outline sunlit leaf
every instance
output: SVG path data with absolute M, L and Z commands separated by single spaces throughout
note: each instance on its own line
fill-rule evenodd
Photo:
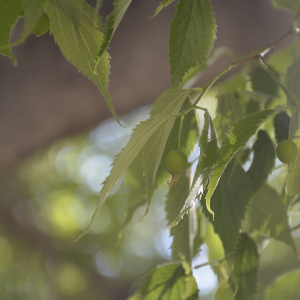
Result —
M 103 35 L 94 25 L 94 9 L 88 5 L 85 1 L 80 0 L 80 5 L 77 5 L 77 9 L 80 10 L 81 24 L 79 30 L 81 38 L 80 40 L 72 23 L 66 15 L 57 7 L 49 3 L 46 6 L 45 11 L 50 19 L 50 30 L 53 34 L 55 39 L 66 58 L 77 67 L 77 69 L 89 78 L 96 84 L 103 95 L 115 119 L 118 120 L 111 101 L 111 97 L 108 91 L 109 58 L 108 54 L 103 55 L 97 67 L 97 74 L 93 74 L 93 66 L 96 55 L 101 43 Z M 101 28 L 100 19 L 98 17 L 99 28 Z
M 114 5 L 114 9 L 112 13 L 107 17 L 106 30 L 106 34 L 96 58 L 95 63 L 94 69 L 96 69 L 101 57 L 108 46 L 112 38 L 112 37 L 120 22 L 127 10 L 132 0 L 115 0 Z
M 237 300 L 251 300 L 255 299 L 255 295 L 256 293 L 258 276 L 259 260 L 259 256 L 257 251 L 255 242 L 246 234 L 242 233 L 238 244 L 234 262 L 234 274 L 237 281 L 238 287 L 237 293 L 236 293 L 234 298 Z
M 184 269 L 181 264 L 172 264 L 159 267 L 157 267 L 151 274 L 146 277 L 141 287 L 140 292 L 143 300 L 186 300 L 199 299 L 198 294 L 198 290 L 196 282 L 192 275 L 186 275 Z
M 236 122 L 231 125 L 230 129 L 225 138 L 222 145 L 218 159 L 211 178 L 206 197 L 206 204 L 208 209 L 210 209 L 210 199 L 213 194 L 216 187 L 225 169 L 235 154 L 240 148 L 244 147 L 249 139 L 255 134 L 257 130 L 266 120 L 277 112 L 277 109 L 273 110 L 267 110 L 261 111 L 248 115 L 243 119 Z
M 170 26 L 169 51 L 171 82 L 172 86 L 178 86 L 181 82 L 185 73 L 191 68 L 205 61 L 216 37 L 215 33 L 216 29 L 216 26 L 211 6 L 209 0 L 180 0 L 177 6 L 177 10 L 174 18 Z
M 274 189 L 267 185 L 264 185 L 251 199 L 247 214 L 246 220 L 250 223 L 251 227 L 252 228 L 257 230 L 263 234 L 271 237 L 277 240 L 284 242 L 292 248 L 296 253 L 296 247 L 294 242 L 292 238 L 290 228 L 288 224 L 288 219 L 285 206 L 282 202 L 280 197 Z
M 201 135 L 199 143 L 201 151 L 196 171 L 194 177 L 191 190 L 181 210 L 179 215 L 175 216 L 172 223 L 169 228 L 177 224 L 184 215 L 194 206 L 197 199 L 201 198 L 205 190 L 210 178 L 211 174 L 216 162 L 217 158 L 218 151 L 217 140 L 216 132 L 212 120 L 208 111 L 206 109 L 205 116 L 205 121 L 203 129 Z
M 264 183 L 267 180 L 270 173 L 273 169 L 275 165 L 275 148 L 273 142 L 265 131 L 259 130 L 257 135 L 257 139 L 253 147 L 254 151 L 254 155 L 252 163 L 247 173 L 248 173 L 250 180 L 251 180 L 252 190 L 251 192 L 253 193 L 259 189 Z
M 128 143 L 116 157 L 110 174 L 103 183 L 98 206 L 94 213 L 90 223 L 86 230 L 77 238 L 77 240 L 87 233 L 97 213 L 101 206 L 105 201 L 107 197 L 114 188 L 124 173 L 131 163 L 140 152 L 143 149 L 142 155 L 144 154 L 148 157 L 144 158 L 143 167 L 147 166 L 147 173 L 145 173 L 146 182 L 151 190 L 146 193 L 151 196 L 155 188 L 154 183 L 156 171 L 162 155 L 165 144 L 174 122 L 175 118 L 169 115 L 176 114 L 181 107 L 190 90 L 184 90 L 175 88 L 166 91 L 156 101 L 151 112 L 151 118 L 142 122 L 135 128 L 131 139 Z M 145 146 L 152 136 L 153 135 L 158 136 L 162 144 L 157 145 L 158 149 L 152 149 L 142 148 Z M 151 198 L 147 198 L 149 208 Z M 163 131 L 164 135 L 160 135 Z M 149 163 L 149 165 L 145 165 L 145 163 Z M 154 151 L 153 154 L 150 150 Z
M 234 300 L 233 292 L 232 291 L 229 285 L 227 280 L 224 280 L 219 286 L 217 291 L 216 292 L 214 300 Z
M 153 14 L 152 18 L 158 14 L 162 9 L 174 1 L 175 0 L 162 0 L 156 10 L 154 16 Z
M 300 284 L 299 286 L 300 278 L 300 271 L 299 269 L 297 270 L 292 272 L 288 274 L 285 274 L 279 278 L 278 279 L 267 291 L 266 296 L 263 300 L 283 300 L 281 299 L 290 300 L 298 300 L 300 295 Z
M 184 216 L 182 220 L 176 226 L 171 229 L 171 236 L 173 236 L 172 252 L 173 260 L 182 260 L 191 263 L 192 260 L 195 254 L 194 251 L 194 240 L 196 236 L 198 231 L 197 216 L 195 210 L 191 210 L 189 214 Z M 167 198 L 166 207 L 167 219 L 169 224 L 178 216 L 189 191 L 189 178 L 185 174 L 181 174 L 180 179 L 172 184 L 169 191 Z
M 18 18 L 24 14 L 24 10 L 22 4 L 22 0 L 1 0 L 0 3 L 0 53 L 4 55 L 9 56 L 12 60 L 13 63 L 16 64 L 16 60 L 10 49 L 9 44 L 11 32 Z
M 214 212 L 215 218 L 213 222 L 212 218 L 212 214 L 209 213 L 205 206 L 205 197 L 202 197 L 201 202 L 206 216 L 211 220 L 215 232 L 220 236 L 225 252 L 226 256 L 231 255 L 235 252 L 239 236 L 239 232 L 241 227 L 241 223 L 244 218 L 250 198 L 249 193 L 250 186 L 247 174 L 238 164 L 236 167 L 233 161 L 226 169 L 211 199 L 211 208 Z

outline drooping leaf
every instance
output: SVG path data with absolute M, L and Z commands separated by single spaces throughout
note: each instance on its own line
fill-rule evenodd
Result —
M 206 208 L 205 203 L 205 197 L 202 197 L 201 202 L 206 216 L 211 220 L 215 232 L 220 236 L 225 252 L 225 256 L 231 256 L 235 251 L 239 236 L 239 232 L 241 227 L 241 223 L 244 218 L 250 198 L 249 192 L 250 186 L 246 172 L 239 165 L 235 166 L 232 162 L 226 169 L 218 184 L 216 189 L 211 199 L 211 208 L 214 212 L 214 221 L 212 220 L 212 216 Z
M 195 117 L 194 111 L 190 111 L 190 112 L 186 114 L 183 121 L 181 130 L 180 145 L 180 150 L 185 153 L 188 157 L 195 146 L 197 142 L 197 125 Z M 178 148 L 178 138 L 180 127 L 180 118 L 176 118 L 172 129 L 169 135 L 164 151 L 161 162 L 157 171 L 156 180 L 156 184 L 159 185 L 166 182 L 170 178 L 170 174 L 165 170 L 163 162 L 164 158 L 167 154 L 169 152 Z M 184 102 L 180 110 L 180 112 L 188 108 L 191 104 L 189 96 Z
M 79 0 L 50 0 L 50 2 L 58 8 L 69 20 L 73 26 L 75 30 L 77 36 L 79 40 L 81 40 L 80 31 L 79 29 L 81 25 L 81 11 L 80 7 L 83 3 Z
M 147 210 L 148 211 L 153 193 L 156 187 L 155 184 L 155 180 L 158 168 L 161 162 L 165 147 L 170 133 L 172 129 L 174 124 L 175 119 L 174 117 L 167 120 L 167 122 L 156 131 L 155 134 L 150 137 L 149 138 L 141 150 L 141 156 L 142 154 L 141 162 L 144 173 L 146 184 Z M 180 110 L 185 100 L 190 92 L 190 90 L 185 90 L 177 88 L 173 88 L 164 93 L 159 99 L 153 107 L 151 113 L 151 117 L 161 113 L 171 115 L 177 114 Z
M 299 174 L 300 166 L 300 137 L 299 139 L 300 133 L 300 109 L 296 109 L 296 110 L 293 116 L 292 125 L 291 131 L 292 131 L 293 140 L 296 145 L 298 150 L 295 159 L 291 162 L 289 164 L 289 172 L 288 172 L 286 188 L 287 195 L 293 198 L 300 193 L 300 172 Z
M 299 269 L 297 270 L 292 272 L 288 274 L 284 274 L 283 276 L 279 277 L 277 281 L 271 286 L 269 288 L 264 299 L 265 300 L 283 300 L 281 299 L 290 300 L 298 300 L 300 296 L 300 284 L 299 286 L 300 278 L 300 271 Z
M 205 190 L 210 178 L 211 174 L 216 162 L 217 158 L 218 151 L 216 131 L 208 110 L 206 110 L 204 117 L 205 117 L 205 121 L 204 125 L 199 142 L 199 144 L 201 151 L 199 159 L 193 181 L 192 185 L 191 190 L 183 205 L 179 215 L 175 216 L 172 223 L 169 228 L 176 225 L 185 214 L 194 206 L 197 199 L 201 198 Z
M 248 115 L 243 119 L 236 122 L 232 124 L 223 142 L 217 162 L 215 167 L 208 187 L 208 191 L 206 197 L 206 204 L 209 211 L 210 209 L 210 199 L 213 194 L 216 187 L 225 169 L 237 151 L 246 145 L 247 141 L 255 134 L 257 130 L 266 120 L 277 112 L 277 108 L 273 110 L 267 110 L 261 111 Z
M 264 70 L 260 67 L 257 67 L 253 72 L 251 78 L 251 82 L 253 91 L 261 92 L 267 95 L 276 96 L 278 92 L 278 85 L 270 75 Z M 272 71 L 278 76 L 278 75 L 273 69 Z
M 81 234 L 77 239 L 77 240 L 87 233 L 97 213 L 101 206 L 105 201 L 107 197 L 114 188 L 126 170 L 145 145 L 154 134 L 161 138 L 161 142 L 165 143 L 168 135 L 173 125 L 175 119 L 172 115 L 177 113 L 188 94 L 189 94 L 190 90 L 184 90 L 175 88 L 166 91 L 156 101 L 151 112 L 151 118 L 142 122 L 135 128 L 131 139 L 128 143 L 117 156 L 113 164 L 113 167 L 109 175 L 104 182 L 102 187 L 98 205 L 93 215 L 89 225 Z M 160 161 L 164 145 L 158 145 L 159 149 L 158 153 L 153 154 L 153 161 L 148 164 L 149 172 L 154 172 L 152 169 L 156 167 Z M 162 140 L 160 133 L 163 131 L 167 136 Z M 150 186 L 154 181 L 148 182 Z M 147 148 L 145 148 L 144 150 L 146 155 Z M 159 158 L 155 157 L 155 154 L 159 156 Z M 156 160 L 157 164 L 152 162 Z M 148 177 L 149 180 L 149 173 L 147 173 Z M 150 204 L 150 198 L 148 204 Z M 160 112 L 164 114 L 159 114 Z
M 12 53 L 9 45 L 11 33 L 12 29 L 16 23 L 19 17 L 24 14 L 24 10 L 22 4 L 22 0 L 1 0 L 0 3 L 0 53 L 4 55 L 9 56 L 14 64 L 16 64 L 16 59 Z
M 190 264 L 192 260 L 195 255 L 194 250 L 194 240 L 198 232 L 198 228 L 196 210 L 191 210 L 189 214 L 184 216 L 182 220 L 176 226 L 171 229 L 171 236 L 173 236 L 172 252 L 173 260 L 180 260 L 188 262 Z M 167 198 L 166 209 L 168 224 L 170 224 L 179 213 L 189 192 L 189 178 L 183 173 L 178 181 L 174 182 L 170 188 Z
M 217 110 L 217 115 L 214 121 L 215 126 L 220 140 L 223 140 L 226 132 L 228 131 L 229 125 L 239 119 L 243 118 L 244 115 L 242 107 L 239 100 L 235 94 L 223 88 L 221 88 L 219 93 L 217 97 L 218 101 Z
M 251 199 L 246 218 L 252 228 L 259 231 L 264 235 L 266 235 L 279 241 L 285 242 L 288 245 L 296 252 L 296 247 L 294 242 L 292 238 L 290 228 L 288 224 L 288 219 L 285 206 L 282 202 L 280 197 L 275 190 L 270 187 L 271 186 L 265 184 L 258 191 Z
M 272 4 L 277 8 L 287 9 L 288 10 L 295 13 L 299 10 L 300 6 L 298 0 L 271 0 Z
M 227 280 L 224 280 L 219 286 L 217 291 L 216 292 L 214 300 L 234 300 L 234 296 L 232 290 L 231 290 Z
M 109 59 L 109 55 L 106 53 L 102 57 L 97 67 L 97 74 L 93 74 L 93 66 L 96 55 L 101 43 L 103 35 L 94 25 L 94 9 L 91 7 L 83 0 L 77 0 L 81 2 L 77 7 L 80 11 L 81 20 L 79 29 L 81 38 L 80 40 L 72 23 L 66 15 L 57 7 L 52 4 L 48 3 L 45 8 L 46 13 L 50 19 L 50 32 L 52 32 L 56 41 L 65 57 L 78 68 L 77 69 L 89 78 L 96 84 L 103 95 L 115 119 L 118 120 L 111 101 L 111 97 L 108 90 Z M 98 18 L 99 28 L 101 27 L 100 22 L 100 18 Z
M 290 93 L 292 93 L 298 100 L 298 106 L 300 102 L 300 87 L 299 83 L 300 77 L 300 57 L 298 60 L 293 63 L 292 64 L 288 69 L 286 74 L 285 83 L 286 87 Z M 287 101 L 290 106 L 294 106 L 295 105 L 287 96 Z
M 216 37 L 215 33 L 216 29 L 216 26 L 213 14 L 209 0 L 180 0 L 177 6 L 177 10 L 173 20 L 170 25 L 169 51 L 171 82 L 172 86 L 178 86 L 182 81 L 184 74 L 191 68 L 205 61 Z
M 234 262 L 234 274 L 238 285 L 238 289 L 236 294 L 234 298 L 237 300 L 251 300 L 255 299 L 258 278 L 259 258 L 255 243 L 246 233 L 242 233 L 238 244 Z M 233 282 L 230 283 L 233 284 Z
M 253 147 L 254 151 L 254 155 L 252 163 L 247 173 L 251 181 L 252 189 L 252 193 L 255 193 L 264 183 L 267 180 L 270 173 L 273 169 L 275 165 L 275 148 L 273 142 L 265 131 L 259 130 L 257 135 L 257 139 Z
M 281 142 L 283 140 L 287 140 L 288 138 L 289 127 L 290 121 L 290 116 L 284 111 L 279 113 L 274 117 L 274 122 L 275 136 L 277 143 Z
M 132 0 L 115 0 L 114 5 L 114 9 L 112 13 L 107 17 L 106 30 L 105 38 L 104 38 L 99 51 L 96 58 L 94 66 L 94 70 L 95 70 L 100 60 L 100 59 L 104 52 L 107 48 L 112 38 L 112 37 L 120 22 L 127 10 Z
M 19 38 L 13 44 L 15 45 L 20 43 L 24 41 L 29 34 L 30 34 L 32 29 L 35 24 L 36 21 L 42 13 L 46 0 L 23 0 L 23 5 L 25 12 L 24 19 L 24 28 Z
M 156 10 L 154 16 L 153 14 L 152 18 L 156 16 L 162 9 L 174 1 L 175 0 L 162 0 Z
M 181 264 L 171 264 L 160 267 L 157 267 L 151 274 L 146 277 L 140 289 L 141 298 L 144 300 L 190 300 L 194 300 L 199 299 L 198 292 L 198 288 L 195 280 L 192 275 L 186 275 L 184 269 Z

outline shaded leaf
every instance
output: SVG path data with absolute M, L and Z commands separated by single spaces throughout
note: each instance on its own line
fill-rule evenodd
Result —
M 16 64 L 16 60 L 14 56 L 11 51 L 9 44 L 11 32 L 19 17 L 24 14 L 24 10 L 22 4 L 22 0 L 0 0 L 0 17 L 1 15 L 0 22 L 0 53 L 4 55 L 9 56 L 14 64 Z
M 230 129 L 225 138 L 222 145 L 218 159 L 211 178 L 206 197 L 206 206 L 210 212 L 210 199 L 213 194 L 216 187 L 225 169 L 235 154 L 240 148 L 244 147 L 251 136 L 255 134 L 257 130 L 266 120 L 277 112 L 277 109 L 273 110 L 267 110 L 261 111 L 248 115 L 243 119 L 236 122 L 231 125 Z
M 220 237 L 225 251 L 225 255 L 228 256 L 235 252 L 237 242 L 239 238 L 239 232 L 241 227 L 241 223 L 244 218 L 250 198 L 249 189 L 250 188 L 247 174 L 239 165 L 235 166 L 232 162 L 226 169 L 218 184 L 216 189 L 211 199 L 211 208 L 214 212 L 215 218 L 214 222 L 211 215 L 206 208 L 205 203 L 205 197 L 202 197 L 201 201 L 205 214 L 212 222 L 215 231 Z
M 181 260 L 186 261 L 190 264 L 195 254 L 194 251 L 194 240 L 198 232 L 198 228 L 196 210 L 191 210 L 189 214 L 184 216 L 182 220 L 176 226 L 171 229 L 171 236 L 173 236 L 172 252 L 173 260 Z M 183 173 L 178 181 L 174 182 L 170 188 L 167 198 L 166 209 L 168 224 L 170 224 L 179 213 L 189 192 L 189 178 Z
M 224 280 L 219 286 L 217 291 L 216 292 L 214 300 L 234 300 L 233 292 L 231 290 L 227 280 Z
M 156 10 L 154 16 L 153 14 L 152 18 L 156 16 L 162 9 L 174 1 L 175 0 L 162 0 Z
M 290 228 L 288 224 L 288 219 L 286 211 L 286 208 L 282 202 L 280 197 L 274 189 L 267 185 L 263 185 L 259 190 L 251 199 L 247 214 L 246 220 L 248 221 L 252 228 L 257 230 L 263 234 L 273 238 L 280 241 L 284 242 L 288 245 L 296 252 L 296 247 L 293 239 L 292 238 Z
M 273 142 L 265 131 L 259 130 L 257 135 L 257 139 L 253 147 L 254 151 L 254 155 L 252 163 L 247 173 L 251 181 L 252 189 L 252 193 L 255 193 L 267 180 L 270 173 L 273 169 L 275 165 L 275 148 Z
M 176 225 L 180 220 L 191 208 L 195 206 L 197 199 L 201 198 L 205 190 L 210 178 L 211 174 L 216 162 L 217 158 L 218 151 L 216 131 L 208 110 L 206 110 L 204 115 L 205 121 L 204 125 L 199 142 L 199 144 L 201 151 L 196 171 L 194 177 L 192 185 L 191 190 L 181 210 L 179 215 L 175 216 L 172 223 L 169 228 Z
M 95 71 L 100 59 L 104 52 L 107 48 L 112 38 L 114 33 L 127 10 L 132 0 L 115 0 L 114 5 L 114 9 L 112 13 L 107 17 L 106 29 L 106 33 L 102 43 L 99 51 L 95 60 L 94 69 Z
M 151 274 L 147 276 L 142 284 L 140 291 L 143 300 L 186 300 L 199 299 L 198 294 L 198 290 L 196 282 L 192 275 L 186 275 L 184 269 L 181 264 L 172 264 L 159 267 L 157 267 Z
M 256 248 L 255 242 L 246 234 L 242 232 L 237 248 L 234 264 L 234 274 L 238 285 L 238 289 L 236 294 L 234 298 L 237 300 L 251 300 L 255 299 L 258 277 L 259 259 L 259 255 Z M 233 282 L 230 283 L 233 285 Z
M 289 10 L 296 13 L 299 9 L 300 8 L 300 4 L 299 4 L 298 0 L 271 0 L 272 4 L 277 8 L 280 8 Z
M 177 6 L 177 10 L 173 20 L 170 25 L 169 51 L 171 82 L 172 86 L 178 86 L 182 81 L 184 74 L 191 68 L 205 61 L 216 37 L 215 34 L 216 26 L 213 14 L 209 0 L 180 0 Z
M 99 200 L 98 205 L 93 215 L 89 225 L 81 234 L 77 239 L 77 240 L 87 233 L 99 209 L 118 182 L 126 170 L 145 145 L 153 135 L 159 135 L 162 145 L 158 145 L 159 148 L 157 152 L 153 153 L 153 161 L 150 162 L 148 168 L 149 173 L 146 174 L 145 178 L 148 179 L 148 185 L 153 184 L 155 176 L 151 181 L 150 173 L 154 174 L 153 168 L 157 167 L 161 159 L 162 152 L 169 133 L 173 125 L 175 117 L 166 115 L 166 113 L 172 115 L 178 111 L 190 91 L 176 88 L 174 89 L 168 90 L 161 95 L 153 106 L 151 113 L 151 118 L 142 122 L 135 128 L 131 139 L 118 155 L 117 155 L 109 176 L 104 181 Z M 160 136 L 161 132 L 165 133 L 166 136 Z M 144 148 L 145 155 L 147 155 L 147 148 Z M 165 114 L 158 114 L 159 111 Z M 150 205 L 150 199 L 147 205 Z M 147 156 L 151 157 L 151 153 Z M 154 190 L 154 187 L 150 187 Z M 149 181 L 149 176 L 150 178 L 150 184 Z
M 298 300 L 300 296 L 300 284 L 299 286 L 300 278 L 300 270 L 297 270 L 292 272 L 288 274 L 284 274 L 283 276 L 279 277 L 277 281 L 270 287 L 269 288 L 264 299 L 265 300 L 283 300 L 281 299 L 290 300 Z
M 103 35 L 94 25 L 94 9 L 88 5 L 85 1 L 80 0 L 80 5 L 78 5 L 76 9 L 80 9 L 81 21 L 81 25 L 79 29 L 81 38 L 79 38 L 73 25 L 69 19 L 60 9 L 50 3 L 46 5 L 45 10 L 50 19 L 50 32 L 52 32 L 56 41 L 65 57 L 78 68 L 77 69 L 89 78 L 96 84 L 103 95 L 115 119 L 118 120 L 111 101 L 111 97 L 108 91 L 109 58 L 108 54 L 103 55 L 97 67 L 97 74 L 93 74 L 93 66 L 96 54 L 101 44 Z M 100 22 L 100 18 L 98 18 L 99 27 L 101 27 Z
M 299 83 L 300 77 L 300 58 L 292 64 L 288 69 L 286 74 L 285 83 L 286 87 L 290 93 L 292 93 L 298 100 L 298 106 L 300 102 L 299 100 L 300 98 L 300 87 Z M 288 96 L 287 99 L 288 105 L 293 106 L 295 105 L 289 98 Z
M 277 143 L 281 142 L 283 140 L 287 140 L 288 138 L 289 127 L 290 121 L 290 116 L 284 111 L 275 115 L 273 122 L 274 122 L 275 136 Z
M 300 193 L 300 139 L 300 110 L 296 108 L 296 110 L 293 117 L 291 130 L 293 134 L 293 140 L 296 145 L 298 149 L 297 155 L 293 161 L 289 163 L 288 175 L 287 178 L 286 191 L 287 195 L 293 198 Z

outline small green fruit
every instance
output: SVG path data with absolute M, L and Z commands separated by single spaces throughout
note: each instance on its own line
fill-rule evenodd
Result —
M 289 140 L 282 140 L 277 146 L 276 150 L 276 154 L 279 160 L 284 163 L 289 163 L 294 160 L 297 154 L 297 147 L 295 143 L 293 141 Z
M 50 25 L 50 21 L 48 16 L 44 13 L 42 13 L 42 15 L 37 19 L 35 24 L 31 31 L 32 33 L 38 37 L 45 34 L 49 29 Z
M 186 169 L 188 162 L 187 156 L 181 151 L 179 150 L 173 150 L 169 152 L 164 159 L 164 166 L 165 168 L 173 177 L 178 174 L 183 172 Z

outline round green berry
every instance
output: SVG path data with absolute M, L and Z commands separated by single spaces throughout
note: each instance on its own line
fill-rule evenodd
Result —
M 42 13 L 42 15 L 36 20 L 35 24 L 32 29 L 31 32 L 38 37 L 46 33 L 49 29 L 50 25 L 50 21 L 48 16 L 44 13 Z
M 289 140 L 282 140 L 277 146 L 276 150 L 276 154 L 279 160 L 284 163 L 289 163 L 294 160 L 297 154 L 297 147 L 295 143 L 293 141 Z
M 173 176 L 174 176 L 177 174 L 182 173 L 186 169 L 188 162 L 187 156 L 181 151 L 179 150 L 172 150 L 165 156 L 164 161 L 164 166 L 167 171 Z

